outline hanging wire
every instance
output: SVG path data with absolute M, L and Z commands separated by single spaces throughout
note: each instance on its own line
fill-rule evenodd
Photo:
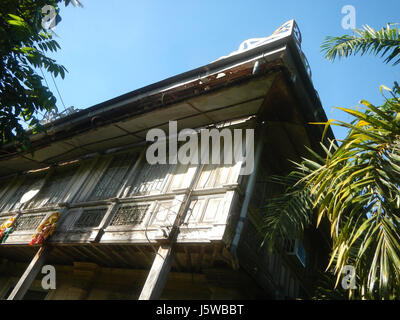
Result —
M 53 81 L 55 87 L 59 96 L 61 101 L 64 108 L 65 109 L 66 109 L 65 104 L 63 100 L 60 92 L 53 76 L 51 72 L 50 75 Z M 40 66 L 40 70 L 43 77 L 48 88 L 50 87 L 45 76 L 43 71 L 41 67 Z
M 45 76 L 41 67 L 40 66 L 40 70 L 45 81 L 48 88 L 49 88 L 49 85 Z
M 41 66 L 39 67 L 42 75 L 48 88 L 50 88 L 49 84 L 48 83 L 44 73 Z M 44 118 L 42 119 L 46 119 L 46 115 L 42 113 L 38 110 L 35 110 Z M 54 82 L 54 79 L 53 80 Z M 57 90 L 58 92 L 58 89 Z
M 59 90 L 54 78 L 51 72 L 50 74 L 51 76 L 54 84 L 59 96 L 61 101 L 64 108 L 65 109 L 66 109 L 65 105 Z
M 49 85 L 45 76 L 41 67 L 40 66 L 40 70 L 43 77 L 48 88 L 49 88 Z M 36 110 L 43 118 L 44 119 L 46 117 L 43 113 L 38 110 Z

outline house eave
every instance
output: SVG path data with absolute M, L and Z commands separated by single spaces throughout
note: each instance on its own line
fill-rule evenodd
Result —
M 256 84 L 261 78 L 273 74 L 282 74 L 287 80 L 288 85 L 294 94 L 306 100 L 303 112 L 307 121 L 326 121 L 326 117 L 319 99 L 305 66 L 301 50 L 297 47 L 296 39 L 292 33 L 270 42 L 240 53 L 223 58 L 198 68 L 180 74 L 101 103 L 54 121 L 46 125 L 47 132 L 31 136 L 32 146 L 37 151 L 63 141 L 67 142 L 72 137 L 92 132 L 110 125 L 117 127 L 126 120 L 141 117 L 146 114 L 161 114 L 167 108 L 198 97 L 206 97 L 213 93 L 243 84 L 252 82 Z M 8 168 L 13 168 L 13 173 L 25 170 L 42 168 L 70 158 L 51 157 L 51 161 L 44 161 L 40 157 L 32 156 L 19 151 L 14 145 L 9 144 L 1 147 L 0 164 L 0 177 L 9 174 Z M 207 121 L 202 121 L 201 125 L 211 124 L 213 120 Z M 146 141 L 142 134 L 138 134 L 139 140 Z M 218 78 L 220 74 L 225 74 L 226 77 Z M 314 130 L 318 136 L 320 128 Z M 255 71 L 255 63 L 259 65 Z M 91 153 L 89 148 L 86 154 Z M 237 117 L 244 115 L 239 113 Z

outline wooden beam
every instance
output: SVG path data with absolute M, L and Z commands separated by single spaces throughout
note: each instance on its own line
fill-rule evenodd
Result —
M 105 230 L 109 225 L 112 219 L 117 212 L 117 209 L 120 207 L 116 204 L 118 203 L 113 203 L 108 209 L 105 214 L 98 227 L 94 228 L 98 230 L 96 235 L 92 238 L 91 242 L 99 243 L 101 239 L 105 232 Z
M 25 294 L 31 286 L 37 275 L 46 261 L 49 254 L 51 250 L 51 247 L 45 246 L 41 246 L 34 257 L 29 265 L 21 277 L 13 290 L 7 299 L 8 300 L 22 300 Z
M 151 266 L 153 262 L 153 260 L 149 258 L 147 254 L 146 255 L 146 251 L 140 246 L 142 245 L 137 245 L 136 247 L 140 253 L 143 257 L 146 263 L 151 267 Z
M 205 164 L 203 164 L 194 168 L 188 169 L 188 173 L 192 169 L 192 178 L 190 179 L 190 183 L 186 190 L 185 194 L 180 194 L 175 197 L 173 207 L 179 208 L 176 215 L 173 225 L 172 225 L 168 236 L 164 243 L 160 245 L 139 298 L 139 300 L 151 300 L 160 298 L 166 282 L 171 266 L 173 250 L 175 244 L 179 233 L 181 224 L 184 222 L 186 214 L 188 210 L 193 189 L 197 182 Z
M 171 267 L 172 253 L 172 247 L 169 243 L 165 245 L 161 245 L 158 250 L 151 268 L 141 293 L 138 300 L 154 300 L 160 298 L 168 276 Z
M 107 266 L 112 267 L 118 266 L 117 265 L 114 259 L 113 259 L 103 251 L 104 247 L 100 248 L 97 244 L 93 244 L 90 248 L 97 252 L 99 256 L 101 256 L 103 260 L 103 266 L 105 261 Z
M 109 248 L 108 252 L 107 252 L 112 258 L 115 257 L 119 264 L 121 264 L 127 267 L 131 267 L 130 262 L 126 260 L 123 256 L 124 255 L 119 254 L 118 249 Z

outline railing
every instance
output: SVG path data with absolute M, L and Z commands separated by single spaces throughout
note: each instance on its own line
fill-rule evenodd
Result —
M 36 207 L 28 205 L 20 210 L 13 231 L 5 243 L 29 243 L 30 239 L 47 214 L 58 211 L 62 212 L 60 220 L 57 224 L 56 232 L 50 241 L 59 242 L 98 241 L 100 229 L 104 234 L 101 239 L 107 242 L 132 241 L 140 242 L 155 241 L 165 237 L 165 231 L 172 226 L 181 204 L 179 199 L 186 191 L 187 185 L 192 178 L 194 166 L 190 167 L 186 165 L 184 169 L 178 168 L 158 171 L 154 165 L 146 176 L 142 171 L 124 178 L 126 182 L 120 191 L 116 191 L 121 197 L 114 198 L 66 203 L 61 202 L 54 204 L 40 205 Z M 230 195 L 235 186 L 223 183 L 236 181 L 237 175 L 231 167 L 221 166 L 206 166 L 194 191 L 184 225 L 181 239 L 199 239 L 205 242 L 209 236 L 214 238 L 222 235 L 221 230 L 211 235 L 209 234 L 217 225 L 225 225 L 230 206 Z M 130 192 L 123 192 L 127 185 Z M 151 183 L 151 177 L 155 178 L 155 184 Z M 12 215 L 10 211 L 3 219 Z M 93 180 L 92 191 L 96 185 Z M 86 184 L 81 181 L 82 187 Z M 133 180 L 135 184 L 128 183 Z

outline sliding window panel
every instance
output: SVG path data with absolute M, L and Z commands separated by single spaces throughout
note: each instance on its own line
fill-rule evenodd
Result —
M 109 164 L 106 169 L 102 171 L 101 176 L 95 183 L 91 192 L 89 196 L 86 200 L 92 201 L 96 200 L 100 200 L 112 198 L 117 196 L 122 186 L 129 175 L 130 170 L 134 165 L 138 158 L 138 151 L 133 153 L 128 153 L 116 155 L 114 156 Z
M 78 162 L 73 164 L 66 165 L 55 168 L 55 171 L 47 178 L 45 183 L 38 194 L 26 205 L 24 209 L 28 209 L 39 208 L 45 206 L 51 206 L 63 202 L 65 197 L 68 193 L 79 167 Z
M 21 182 L 21 178 L 19 176 L 15 176 L 11 178 L 1 178 L 0 183 L 0 209 L 5 205 L 12 194 L 13 190 L 15 190 L 16 186 Z M 0 216 L 4 215 L 0 210 Z
M 233 141 L 232 144 L 225 148 L 224 140 L 221 139 L 219 148 L 212 144 L 210 144 L 209 151 L 209 156 L 207 159 L 207 163 L 204 163 L 205 159 L 203 159 L 204 166 L 197 183 L 195 189 L 206 189 L 222 187 L 223 185 L 228 184 L 236 183 L 240 169 L 241 163 L 238 163 L 237 156 L 241 151 L 237 149 L 241 142 L 242 141 Z M 215 153 L 219 153 L 219 158 L 215 157 Z
M 128 186 L 129 190 L 129 196 L 147 195 L 154 194 L 159 194 L 164 193 L 165 188 L 169 181 L 171 176 L 176 169 L 176 165 L 164 164 L 150 164 L 144 159 L 139 166 L 135 175 Z
M 29 192 L 34 193 L 38 192 L 42 187 L 44 183 L 46 174 L 49 172 L 44 170 L 44 172 L 28 174 L 20 177 L 19 181 L 14 184 L 14 186 L 9 189 L 8 194 L 4 196 L 4 199 L 1 210 L 2 212 L 6 212 L 17 211 L 23 207 L 24 203 L 21 203 L 22 197 Z
M 194 177 L 197 169 L 200 164 L 192 164 L 188 165 L 181 164 L 177 165 L 177 169 L 171 177 L 168 188 L 168 192 L 174 192 L 174 190 L 184 189 L 190 187 L 192 180 Z

